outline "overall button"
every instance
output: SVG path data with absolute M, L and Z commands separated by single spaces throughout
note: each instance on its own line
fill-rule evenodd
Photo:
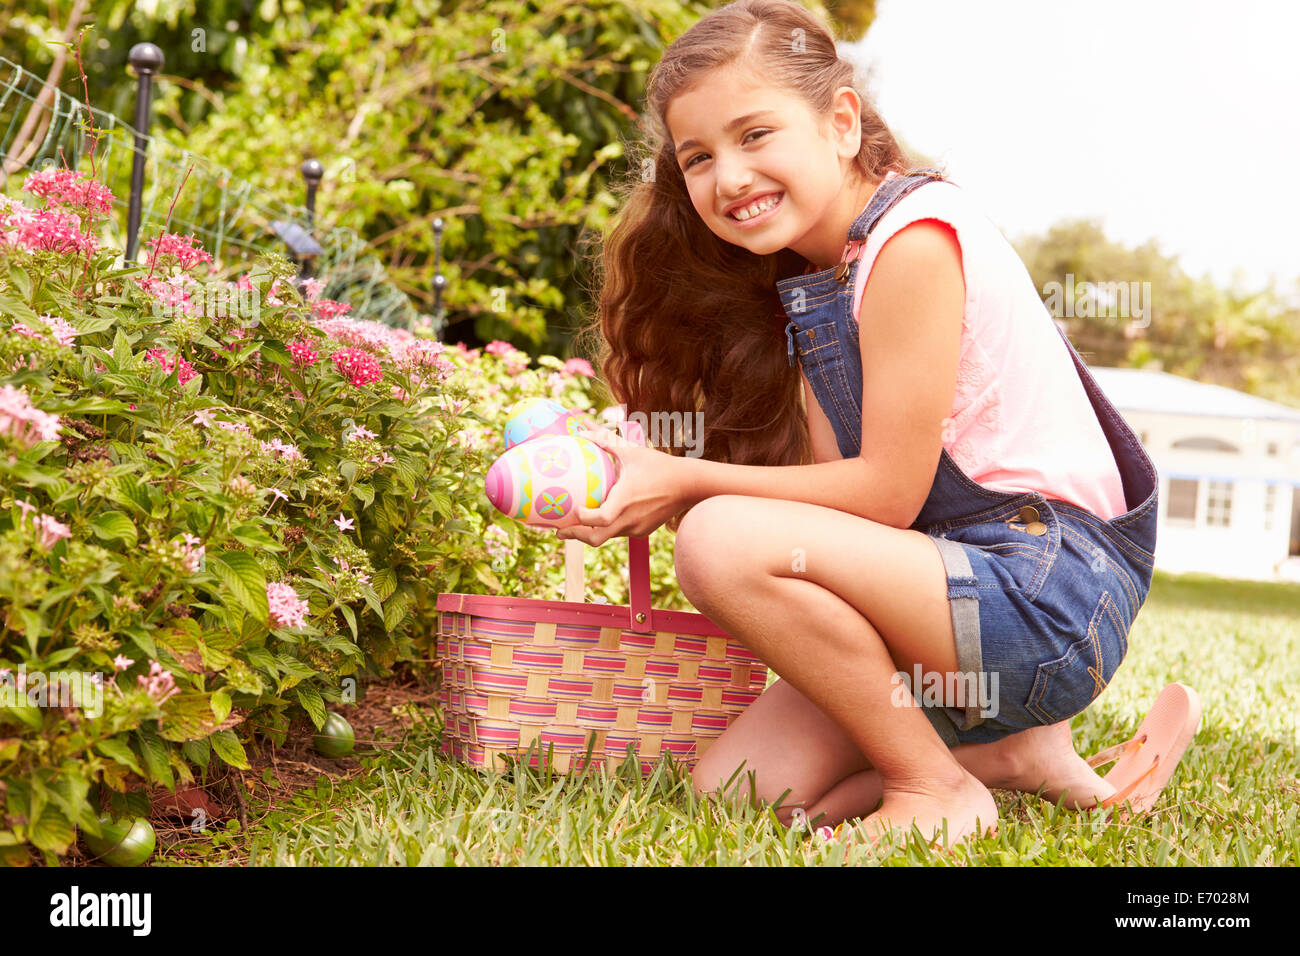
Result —
M 1022 523 L 1038 522 L 1039 514 L 1036 508 L 1030 505 L 1026 505 L 1021 508 L 1017 519 Z
M 1041 536 L 1046 532 L 1047 526 L 1040 521 L 1032 521 L 1026 525 L 1025 530 L 1032 535 Z

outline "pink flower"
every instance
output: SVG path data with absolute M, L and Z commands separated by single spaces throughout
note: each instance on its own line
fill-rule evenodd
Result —
M 48 203 L 77 207 L 93 215 L 106 215 L 112 212 L 112 193 L 103 185 L 79 172 L 67 169 L 41 170 L 29 176 L 22 188 L 46 199 Z
M 182 567 L 188 573 L 193 574 L 201 570 L 205 552 L 205 548 L 198 537 L 186 532 L 183 536 L 182 557 Z
M 40 546 L 47 550 L 54 547 L 61 540 L 70 537 L 70 528 L 49 515 L 41 514 L 34 521 L 41 534 Z
M 355 426 L 350 433 L 350 438 L 359 440 L 376 439 L 377 434 L 362 426 Z
M 324 285 L 321 281 L 310 276 L 302 281 L 302 294 L 310 301 L 314 301 L 318 299 Z
M 54 339 L 60 346 L 71 347 L 74 343 L 76 337 L 82 333 L 61 317 L 50 315 L 41 315 L 41 319 L 46 325 Z
M 340 514 L 334 521 L 340 531 L 344 531 L 353 529 L 354 525 L 353 519 L 347 518 Z
M 292 587 L 284 583 L 272 583 L 267 585 L 266 591 L 268 600 L 270 621 L 274 626 L 284 628 L 302 626 L 309 610 L 308 602 L 299 599 Z
M 274 438 L 267 442 L 260 442 L 263 452 L 278 458 L 290 461 L 303 460 L 304 457 L 294 444 L 282 442 L 279 438 Z
M 299 338 L 291 342 L 287 346 L 296 366 L 300 368 L 314 365 L 319 357 L 308 340 Z
M 238 279 L 236 285 L 237 291 L 252 291 L 253 285 L 250 274 L 245 274 Z
M 199 375 L 192 367 L 185 358 L 180 357 L 175 360 L 164 350 L 157 348 L 146 350 L 145 357 L 146 361 L 152 361 L 157 363 L 165 373 L 170 374 L 179 362 L 178 383 L 182 386 Z
M 351 305 L 333 300 L 318 299 L 313 302 L 313 312 L 319 318 L 327 320 L 336 318 L 343 315 L 351 310 Z
M 277 488 L 266 489 L 272 494 L 273 500 L 288 500 L 288 495 L 279 489 Z
M 357 348 L 347 348 L 334 353 L 332 358 L 337 369 L 354 387 L 361 388 L 363 385 L 379 381 L 383 376 L 379 361 L 372 355 Z
M 39 511 L 36 507 L 31 505 L 25 500 L 15 500 L 15 505 L 21 509 L 22 513 L 20 516 L 19 525 L 20 530 L 25 526 L 25 519 L 29 513 Z
M 8 435 L 23 445 L 29 447 L 41 441 L 59 441 L 59 415 L 46 413 L 32 406 L 24 389 L 5 385 L 0 387 L 0 435 Z
M 585 359 L 578 357 L 567 359 L 564 365 L 562 371 L 567 374 L 575 374 L 590 378 L 594 376 L 594 371 L 590 363 Z
M 89 255 L 97 249 L 97 239 L 94 232 L 81 232 L 82 221 L 77 214 L 50 209 L 35 211 L 27 209 L 20 203 L 9 202 L 0 208 L 0 233 L 5 243 L 33 252 L 50 251 L 61 253 L 81 252 Z
M 182 270 L 186 270 L 195 264 L 212 263 L 212 256 L 202 249 L 197 238 L 165 233 L 147 243 L 153 248 L 152 261 L 168 258 L 176 259 Z
M 216 421 L 215 423 L 218 427 L 228 431 L 246 434 L 251 434 L 247 425 L 239 422 Z
M 159 662 L 152 661 L 148 677 L 141 675 L 137 679 L 138 683 L 155 702 L 159 707 L 172 696 L 181 691 L 175 686 L 174 679 L 171 673 L 163 668 Z
M 194 414 L 195 421 L 202 427 L 209 428 L 214 425 L 213 412 L 207 409 L 199 409 Z
M 182 272 L 168 279 L 154 279 L 147 276 L 138 280 L 142 289 L 155 300 L 155 311 L 164 316 L 185 316 L 195 314 L 199 309 L 199 303 L 193 300 L 187 287 L 192 281 L 186 273 Z
M 123 655 L 119 654 L 113 660 L 115 671 L 124 671 L 136 662 L 132 659 L 127 658 Z
M 503 356 L 508 355 L 516 351 L 515 347 L 509 343 L 501 340 L 494 340 L 484 347 L 483 351 L 489 354 Z

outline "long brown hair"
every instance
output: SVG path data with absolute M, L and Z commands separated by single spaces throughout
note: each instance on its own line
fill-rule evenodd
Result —
M 801 96 L 818 116 L 829 117 L 837 88 L 853 86 L 861 98 L 861 147 L 853 166 L 860 177 L 875 183 L 891 169 L 905 171 L 908 159 L 856 80 L 853 64 L 839 57 L 831 29 L 807 9 L 789 0 L 738 0 L 705 16 L 669 46 L 647 80 L 647 144 L 625 144 L 630 173 L 614 187 L 622 208 L 593 262 L 598 316 L 580 332 L 579 340 L 597 337 L 596 361 L 614 399 L 631 414 L 702 413 L 702 456 L 714 461 L 756 465 L 807 464 L 812 460 L 807 424 L 800 407 L 800 372 L 788 364 L 785 314 L 775 288 L 776 280 L 803 272 L 809 262 L 790 249 L 758 256 L 711 233 L 694 209 L 667 130 L 666 109 L 675 96 L 696 84 L 706 72 L 738 62 L 773 84 Z M 684 510 L 666 524 L 675 533 L 684 515 Z

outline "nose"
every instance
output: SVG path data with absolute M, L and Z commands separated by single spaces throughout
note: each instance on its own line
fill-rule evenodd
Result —
M 741 159 L 715 158 L 715 178 L 718 204 L 720 209 L 743 195 L 748 191 L 753 179 L 752 174 L 748 167 Z

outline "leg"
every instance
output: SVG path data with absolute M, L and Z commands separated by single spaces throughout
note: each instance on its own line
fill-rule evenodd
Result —
M 883 798 L 883 780 L 843 729 L 785 680 L 777 680 L 730 725 L 697 762 L 693 776 L 695 790 L 700 796 L 712 795 L 731 781 L 726 794 L 738 801 L 754 797 L 771 804 L 781 801 L 775 815 L 789 826 L 800 809 L 807 821 L 830 825 L 869 815 Z M 954 758 L 986 787 L 1039 793 L 1052 803 L 1064 795 L 1066 806 L 1077 809 L 1094 806 L 1115 791 L 1073 750 L 1068 721 L 1016 733 L 991 743 L 963 744 L 950 749 Z
M 870 829 L 917 825 L 924 834 L 934 833 L 946 818 L 953 840 L 993 824 L 997 812 L 989 791 L 953 757 L 909 693 L 895 693 L 897 670 L 949 674 L 958 666 L 944 568 L 934 544 L 923 535 L 806 503 L 725 495 L 707 499 L 690 511 L 678 532 L 676 560 L 679 583 L 694 604 L 747 645 L 839 727 L 881 777 L 882 805 L 867 821 Z M 843 745 L 832 756 L 844 757 Z

